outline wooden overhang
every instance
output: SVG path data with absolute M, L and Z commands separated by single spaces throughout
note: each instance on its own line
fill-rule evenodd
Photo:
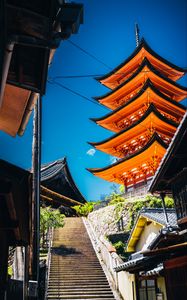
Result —
M 164 263 L 165 269 L 169 266 L 173 264 L 174 267 L 186 266 L 186 255 L 187 243 L 185 242 L 183 243 L 177 244 L 149 251 L 149 250 L 142 252 L 138 258 L 130 260 L 114 268 L 115 271 L 118 272 L 122 271 L 126 271 L 133 274 L 137 274 L 139 272 L 151 270 L 153 271 L 153 268 L 157 268 L 159 264 Z M 141 274 L 140 278 L 145 279 L 144 275 L 142 274 Z M 176 268 L 175 271 L 176 273 Z
M 185 106 L 173 100 L 162 93 L 155 87 L 149 79 L 148 79 L 138 93 L 123 105 L 104 116 L 99 118 L 91 118 L 91 120 L 95 122 L 99 125 L 114 132 L 118 132 L 122 129 L 126 128 L 134 122 L 141 118 L 141 117 L 146 110 L 148 106 L 152 103 L 156 106 L 159 111 L 168 118 L 174 121 L 179 124 L 186 110 Z
M 157 169 L 162 158 L 166 151 L 167 146 L 156 133 L 155 133 L 147 144 L 141 149 L 135 153 L 123 159 L 121 159 L 115 163 L 109 166 L 102 168 L 98 168 L 86 169 L 93 174 L 99 177 L 108 181 L 115 182 L 120 184 L 124 184 L 126 186 L 130 186 L 135 184 L 139 182 L 142 182 L 148 178 L 152 177 Z
M 140 119 L 136 121 L 130 126 L 109 138 L 103 141 L 95 143 L 89 143 L 90 145 L 95 147 L 96 149 L 117 157 L 122 158 L 139 150 L 146 145 L 146 144 L 151 138 L 156 131 L 158 134 L 166 144 L 170 143 L 171 139 L 175 132 L 177 127 L 177 123 L 167 118 L 160 113 L 152 103 L 148 108 L 144 115 L 140 117 Z
M 137 94 L 145 83 L 147 79 L 150 79 L 154 86 L 167 96 L 174 100 L 179 101 L 183 100 L 187 95 L 187 88 L 171 80 L 163 75 L 154 68 L 147 59 L 144 59 L 142 63 L 135 73 L 125 81 L 112 91 L 108 93 L 101 97 L 95 97 L 94 99 L 98 101 L 105 106 L 113 110 L 117 108 L 122 105 L 122 99 L 124 103 L 128 101 Z
M 7 237 L 9 246 L 24 245 L 28 245 L 30 240 L 31 224 L 31 174 L 27 171 L 24 170 L 5 161 L 0 160 L 0 231 L 6 232 Z
M 145 41 L 146 40 L 142 39 L 139 45 L 132 54 L 131 56 L 124 61 L 117 67 L 113 70 L 107 74 L 101 77 L 97 77 L 96 79 L 102 83 L 102 84 L 111 89 L 114 89 L 120 84 L 128 78 L 137 70 L 139 66 L 146 57 L 151 63 L 154 67 L 156 69 L 161 72 L 167 77 L 174 81 L 178 80 L 178 79 L 184 75 L 187 70 L 183 68 L 181 68 L 171 63 L 163 58 L 153 51 Z
M 178 177 L 180 178 L 181 174 L 186 167 L 187 170 L 187 112 L 186 112 L 181 123 L 178 128 L 166 153 L 162 160 L 162 161 L 150 185 L 149 190 L 152 193 L 156 193 L 154 192 L 161 193 L 159 192 L 171 193 L 171 189 L 172 181 Z
M 172 252 L 180 252 L 181 250 L 182 254 L 180 255 L 186 254 L 187 248 L 187 242 L 183 242 L 183 243 L 171 245 L 170 246 L 157 249 L 143 251 L 142 254 L 145 256 L 164 255 L 168 254 L 172 254 Z M 184 261 L 186 265 L 186 258 L 185 256 L 185 261 Z
M 83 5 L 72 3 L 65 3 L 65 1 L 41 0 L 37 1 L 33 0 L 32 3 L 26 0 L 8 0 L 0 2 L 0 44 L 1 48 L 0 55 L 0 129 L 13 136 L 17 134 L 23 135 L 25 129 L 38 96 L 38 93 L 42 95 L 45 94 L 48 66 L 51 60 L 55 50 L 59 45 L 61 40 L 69 37 L 71 33 L 77 33 L 78 19 L 81 25 L 83 21 Z M 13 92 L 10 99 L 10 92 Z
M 1 109 L 0 110 L 0 130 L 1 130 L 7 133 L 12 136 L 16 135 L 20 127 L 22 118 L 23 118 L 27 104 L 29 100 L 30 95 L 30 91 L 26 90 L 27 89 L 18 88 L 12 85 L 7 84 L 5 88 L 4 97 L 4 98 Z
M 40 188 L 41 194 L 41 199 L 51 205 L 53 205 L 53 203 L 55 203 L 60 206 L 61 205 L 68 207 L 72 207 L 78 205 L 84 205 L 80 202 L 75 200 L 58 193 L 55 192 L 41 185 L 41 190 Z

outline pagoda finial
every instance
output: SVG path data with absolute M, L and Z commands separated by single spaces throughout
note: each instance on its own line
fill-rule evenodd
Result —
M 136 47 L 140 46 L 139 45 L 139 28 L 137 23 L 135 23 L 135 28 L 136 42 Z

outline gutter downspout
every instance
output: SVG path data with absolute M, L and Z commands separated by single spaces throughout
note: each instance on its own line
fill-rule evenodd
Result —
M 8 75 L 9 68 L 11 60 L 14 47 L 15 43 L 13 42 L 11 42 L 6 45 L 4 61 L 3 66 L 3 72 L 0 90 L 0 109 L 1 107 L 3 102 L 3 98 L 5 89 L 5 87 Z

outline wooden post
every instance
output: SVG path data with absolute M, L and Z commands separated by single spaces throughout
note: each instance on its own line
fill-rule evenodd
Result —
M 40 239 L 40 180 L 41 158 L 41 96 L 39 95 L 34 107 L 33 130 L 33 137 L 32 160 L 33 182 L 32 189 L 33 187 L 32 194 L 32 202 L 33 224 L 33 238 L 32 241 L 33 245 L 32 272 L 32 279 L 38 282 L 39 276 L 39 261 Z
M 1 230 L 0 231 L 0 239 L 1 243 L 0 252 L 0 300 L 4 300 L 5 298 L 6 289 L 7 285 L 8 267 L 8 249 L 7 238 L 6 233 Z

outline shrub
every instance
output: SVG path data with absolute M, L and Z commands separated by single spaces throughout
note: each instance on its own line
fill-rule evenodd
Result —
M 85 217 L 90 213 L 93 211 L 94 205 L 98 202 L 88 202 L 83 205 L 78 205 L 73 207 L 73 209 L 77 212 L 78 216 L 85 216 Z

